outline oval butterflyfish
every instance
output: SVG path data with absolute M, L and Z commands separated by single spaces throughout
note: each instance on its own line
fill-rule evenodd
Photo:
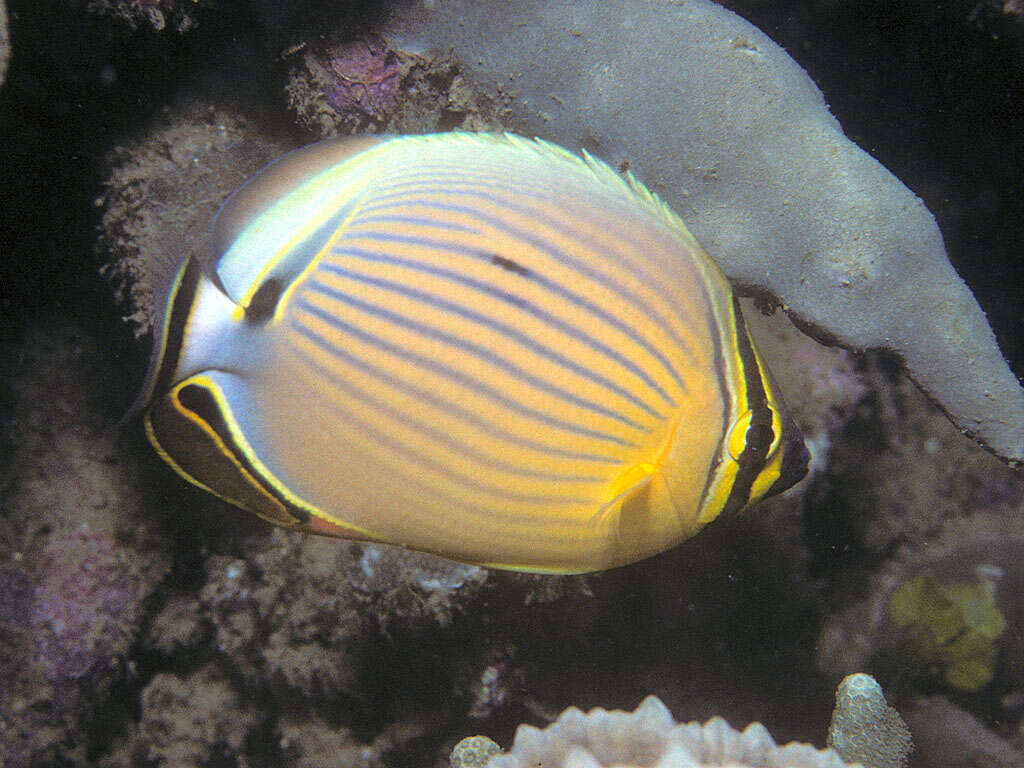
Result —
M 749 334 L 730 283 L 676 214 L 628 174 L 623 177 L 593 157 L 515 135 L 452 134 L 334 139 L 295 151 L 266 168 L 230 197 L 217 216 L 213 231 L 215 269 L 186 258 L 169 287 L 154 333 L 154 353 L 139 402 L 147 435 L 161 457 L 186 480 L 279 526 L 318 534 L 393 544 L 486 566 L 547 573 L 587 572 L 638 561 L 684 541 L 716 517 L 788 488 L 806 474 L 808 453 Z

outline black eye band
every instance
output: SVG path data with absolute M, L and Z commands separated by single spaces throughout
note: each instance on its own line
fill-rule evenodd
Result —
M 736 334 L 737 348 L 745 379 L 747 394 L 747 406 L 751 412 L 751 423 L 746 432 L 743 451 L 737 459 L 739 468 L 722 513 L 736 512 L 748 503 L 753 484 L 765 465 L 768 451 L 775 437 L 772 427 L 773 414 L 767 400 L 767 395 L 761 371 L 751 344 L 738 300 L 734 296 L 733 304 L 736 321 Z

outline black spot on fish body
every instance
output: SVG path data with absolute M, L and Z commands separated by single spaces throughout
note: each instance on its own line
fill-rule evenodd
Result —
M 524 267 L 513 260 L 493 253 L 490 257 L 491 263 L 499 266 L 506 270 L 525 277 L 530 276 L 531 272 L 528 268 Z

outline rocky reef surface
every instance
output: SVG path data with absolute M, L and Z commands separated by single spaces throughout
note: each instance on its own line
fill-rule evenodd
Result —
M 481 732 L 508 748 L 520 722 L 544 727 L 568 706 L 632 709 L 653 693 L 683 722 L 721 716 L 737 728 L 759 720 L 780 745 L 793 738 L 823 748 L 837 682 L 849 672 L 872 672 L 911 727 L 917 747 L 910 766 L 1016 765 L 1024 761 L 1024 694 L 1020 558 L 1024 484 L 1018 474 L 964 438 L 887 357 L 824 347 L 793 328 L 780 312 L 762 318 L 748 299 L 753 331 L 813 451 L 812 474 L 802 485 L 648 562 L 587 577 L 544 577 L 499 573 L 398 550 L 286 534 L 184 485 L 157 461 L 136 431 L 116 428 L 144 366 L 152 289 L 182 253 L 207 254 L 208 223 L 227 194 L 269 158 L 318 136 L 356 130 L 415 131 L 502 126 L 502 114 L 453 58 L 400 57 L 372 36 L 374 19 L 344 8 L 324 27 L 325 4 L 172 3 L 67 5 L 20 11 L 13 29 L 16 57 L 0 94 L 8 156 L 2 303 L 0 409 L 0 751 L 5 766 L 165 766 L 444 766 L 457 740 Z M 993 90 L 1003 89 L 1017 56 L 1014 18 L 992 4 L 956 4 L 962 39 Z M 962 198 L 935 173 L 929 199 L 948 199 L 941 216 L 951 253 L 972 253 L 970 211 L 991 223 L 1012 206 L 995 182 Z M 766 31 L 811 47 L 829 3 L 813 3 Z M 937 21 L 921 3 L 895 4 L 898 20 L 920 30 Z M 145 6 L 160 9 L 166 24 L 133 14 Z M 846 17 L 850 47 L 865 30 Z M 1005 134 L 993 165 L 1016 147 Z M 770 17 L 760 3 L 729 6 Z M 891 40 L 873 26 L 867 38 Z
M 5 347 L 3 357 L 10 408 L 5 414 L 3 443 L 9 451 L 2 484 L 3 516 L 0 520 L 0 668 L 3 694 L 0 698 L 0 752 L 4 765 L 26 765 L 64 759 L 85 760 L 88 736 L 82 729 L 86 722 L 101 723 L 112 700 L 134 672 L 131 652 L 159 587 L 170 572 L 173 556 L 158 520 L 144 518 L 148 495 L 138 467 L 126 457 L 105 409 L 97 406 L 98 392 L 110 374 L 100 369 L 98 340 L 62 322 L 28 331 L 17 348 Z
M 10 57 L 10 42 L 8 28 L 6 5 L 0 0 L 0 86 L 4 82 Z

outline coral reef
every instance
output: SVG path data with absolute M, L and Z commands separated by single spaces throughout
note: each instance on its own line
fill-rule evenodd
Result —
M 367 617 L 361 615 L 339 576 L 351 568 L 358 553 L 345 546 L 325 546 L 325 542 L 292 540 L 275 534 L 267 542 L 254 542 L 244 558 L 212 557 L 206 563 L 207 577 L 193 610 L 211 620 L 217 652 L 230 659 L 235 672 L 253 687 L 266 679 L 273 685 L 294 689 L 307 698 L 357 695 L 360 646 L 365 642 Z
M 887 705 L 879 683 L 866 674 L 855 674 L 844 679 L 836 690 L 836 705 L 829 730 L 829 749 L 822 751 L 805 744 L 792 743 L 779 748 L 761 723 L 752 723 L 741 733 L 731 728 L 724 719 L 716 716 L 703 725 L 698 723 L 676 724 L 666 706 L 656 697 L 648 696 L 633 713 L 596 708 L 585 714 L 575 706 L 563 712 L 548 728 L 541 730 L 531 726 L 520 726 L 509 753 L 501 753 L 497 744 L 485 736 L 468 737 L 455 745 L 451 757 L 451 768 L 575 768 L 603 766 L 626 766 L 666 768 L 694 768 L 699 765 L 739 767 L 747 766 L 834 767 L 863 764 L 864 768 L 905 768 L 912 746 L 909 730 L 896 711 Z
M 915 737 L 915 764 L 932 768 L 1015 768 L 1024 764 L 1024 752 L 996 734 L 976 717 L 956 706 L 943 697 L 933 696 L 915 699 L 902 709 Z
M 119 299 L 129 307 L 130 315 L 127 319 L 139 336 L 146 334 L 153 320 L 155 294 L 159 297 L 186 253 L 196 254 L 201 259 L 209 258 L 211 222 L 223 201 L 249 176 L 287 149 L 229 108 L 194 103 L 175 113 L 166 112 L 159 128 L 141 145 L 121 147 L 108 159 L 113 168 L 100 203 L 105 208 L 100 246 L 112 258 L 103 273 L 115 284 Z
M 86 714 L 95 714 L 130 667 L 129 655 L 145 615 L 145 606 L 171 565 L 165 538 L 139 514 L 147 506 L 139 478 L 124 449 L 115 442 L 104 413 L 78 407 L 96 396 L 88 388 L 98 382 L 89 367 L 96 354 L 96 343 L 59 324 L 45 332 L 37 330 L 24 339 L 30 350 L 14 358 L 4 355 L 3 366 L 13 374 L 9 382 L 14 401 L 12 412 L 5 420 L 3 443 L 13 446 L 0 491 L 0 667 L 4 693 L 0 698 L 0 753 L 6 766 L 84 760 L 87 738 L 83 725 Z
M 284 764 L 291 768 L 371 768 L 388 765 L 384 756 L 422 737 L 426 729 L 425 724 L 415 721 L 404 721 L 387 728 L 369 743 L 363 743 L 350 730 L 333 726 L 316 716 L 293 714 L 283 720 L 279 725 L 280 737 L 278 744 Z
M 334 135 L 340 131 L 377 128 L 386 122 L 398 105 L 401 82 L 416 64 L 417 57 L 403 56 L 387 47 L 379 37 L 367 37 L 355 40 L 347 40 L 324 47 L 320 52 L 305 51 L 300 64 L 292 68 L 287 92 L 291 103 L 303 125 L 324 135 Z
M 377 618 L 380 630 L 387 634 L 396 631 L 414 632 L 429 627 L 447 628 L 464 609 L 465 604 L 476 599 L 488 578 L 488 570 L 478 567 L 456 563 L 429 556 L 409 556 L 407 552 L 394 547 L 370 544 L 360 548 L 359 567 L 349 576 L 355 599 Z
M 836 704 L 830 725 L 827 743 L 847 762 L 861 762 L 867 768 L 905 768 L 913 746 L 909 729 L 896 710 L 888 706 L 880 685 L 869 675 L 858 673 L 843 679 L 836 690 Z
M 451 768 L 483 768 L 491 758 L 499 754 L 501 750 L 497 743 L 485 736 L 474 736 L 465 738 L 458 742 L 453 749 L 450 760 Z
M 262 680 L 308 699 L 360 698 L 361 672 L 374 634 L 409 635 L 449 626 L 455 616 L 476 599 L 487 572 L 430 556 L 410 557 L 393 548 L 360 546 L 274 531 L 269 537 L 251 540 L 240 557 L 214 556 L 206 560 L 206 580 L 196 600 L 188 606 L 186 614 L 203 617 L 212 628 L 212 640 L 217 649 L 248 684 L 258 686 Z M 172 600 L 151 629 L 148 642 L 156 649 L 196 646 L 207 638 L 205 631 L 189 628 L 184 639 L 179 620 L 183 606 Z
M 148 764 L 178 768 L 198 768 L 209 765 L 216 757 L 237 754 L 258 722 L 259 714 L 254 705 L 245 701 L 238 691 L 216 669 L 208 667 L 199 670 L 185 679 L 166 673 L 158 675 L 149 683 L 142 695 L 137 757 Z
M 169 27 L 179 33 L 190 32 L 197 24 L 196 11 L 198 6 L 209 4 L 209 0 L 89 0 L 88 7 L 91 12 L 108 15 L 117 19 L 132 29 L 145 25 L 158 33 Z
M 383 754 L 419 739 L 435 724 L 424 714 L 405 718 L 368 739 L 336 723 L 340 713 L 353 720 L 374 707 L 382 682 L 377 679 L 393 644 L 411 650 L 407 644 L 446 629 L 478 596 L 486 572 L 430 556 L 410 556 L 402 551 L 364 552 L 361 546 L 276 531 L 247 539 L 237 557 L 211 555 L 206 561 L 206 578 L 196 596 L 173 595 L 149 624 L 142 650 L 167 658 L 202 660 L 201 664 L 186 674 L 157 673 L 142 689 L 140 721 L 103 762 L 109 768 L 139 764 L 203 766 L 216 759 L 244 761 L 253 745 L 272 734 L 281 758 L 296 766 L 383 765 Z
M 895 354 L 913 378 L 963 430 L 1011 463 L 1024 463 L 1024 390 L 1013 376 L 974 297 L 950 265 L 939 229 L 926 206 L 883 166 L 846 138 L 816 86 L 799 66 L 760 30 L 710 0 L 692 0 L 663 4 L 627 0 L 583 6 L 563 0 L 534 0 L 495 7 L 464 0 L 439 3 L 422 1 L 398 4 L 382 34 L 394 46 L 416 53 L 451 50 L 473 81 L 506 110 L 503 120 L 521 133 L 536 133 L 571 148 L 584 147 L 616 166 L 628 167 L 676 209 L 735 284 L 774 296 L 793 318 L 819 335 L 852 349 L 885 349 Z M 522 39 L 506 32 L 524 26 L 538 31 Z
M 744 316 L 756 342 L 770 361 L 770 367 L 787 403 L 802 431 L 811 456 L 810 472 L 812 477 L 827 466 L 829 453 L 835 440 L 855 419 L 858 408 L 871 392 L 871 386 L 854 355 L 838 347 L 826 347 L 795 331 L 783 312 L 765 314 L 757 309 L 764 304 L 747 298 L 742 301 Z M 805 483 L 791 491 L 798 494 L 811 483 Z
M 888 618 L 901 633 L 899 648 L 910 669 L 938 669 L 947 684 L 958 690 L 976 692 L 991 682 L 995 669 L 999 638 L 1005 630 L 1005 621 L 995 601 L 995 584 L 987 575 L 990 566 L 980 566 L 974 581 L 940 582 L 930 575 L 919 575 L 900 585 L 889 595 Z
M 290 67 L 285 93 L 290 107 L 296 114 L 300 123 L 317 136 L 328 137 L 360 131 L 408 134 L 457 129 L 468 130 L 501 130 L 502 126 L 492 113 L 488 102 L 470 86 L 457 68 L 443 56 L 426 58 L 394 49 L 380 36 L 364 36 L 356 39 L 342 38 L 336 42 L 310 44 L 303 47 L 301 60 Z
M 776 739 L 821 744 L 838 679 L 851 672 L 875 673 L 915 734 L 911 768 L 1023 765 L 1024 659 L 1020 518 L 1024 488 L 1020 476 L 969 442 L 884 357 L 825 348 L 793 329 L 782 311 L 764 318 L 744 303 L 753 332 L 815 454 L 812 476 L 799 488 L 736 519 L 720 520 L 697 539 L 638 566 L 580 579 L 489 573 L 403 552 L 281 534 L 187 487 L 165 470 L 130 428 L 115 441 L 114 426 L 144 367 L 144 344 L 131 345 L 95 269 L 106 261 L 140 335 L 146 331 L 154 290 L 185 250 L 208 259 L 208 224 L 224 197 L 272 156 L 363 120 L 367 130 L 417 132 L 447 128 L 502 127 L 518 90 L 515 71 L 489 94 L 458 57 L 419 58 L 399 82 L 395 103 L 373 102 L 380 118 L 360 117 L 360 101 L 295 129 L 302 102 L 329 104 L 303 62 L 381 28 L 349 24 L 336 3 L 248 4 L 198 3 L 190 34 L 157 33 L 142 15 L 133 33 L 122 17 L 85 11 L 85 3 L 23 5 L 14 21 L 18 59 L 3 89 L 6 187 L 0 315 L 0 756 L 8 766 L 146 768 L 158 765 L 339 767 L 443 766 L 460 735 L 487 732 L 506 745 L 520 722 L 545 727 L 570 703 L 628 708 L 653 691 L 683 720 L 762 721 Z M 817 51 L 833 66 L 807 67 L 837 105 L 893 123 L 890 130 L 846 129 L 890 164 L 906 155 L 948 176 L 913 187 L 945 210 L 943 226 L 951 251 L 993 283 L 1012 285 L 981 254 L 1018 243 L 1018 203 L 991 168 L 1015 168 L 1015 111 L 994 94 L 1015 94 L 1015 37 L 989 35 L 1001 4 L 959 0 L 939 5 L 969 30 L 943 49 L 936 4 L 888 2 L 866 28 L 851 5 L 740 0 L 728 6 L 769 15 L 763 26 L 800 56 Z M 992 582 L 995 607 L 1004 620 L 991 681 L 975 694 L 959 691 L 934 674 L 907 676 L 888 607 L 893 590 L 924 575 L 939 584 Z M 911 85 L 884 68 L 908 50 L 925 78 Z M 889 109 L 917 98 L 927 114 L 921 124 Z M 537 109 L 555 119 L 562 107 L 545 93 Z M 636 39 L 624 16 L 606 29 Z M 729 53 L 760 61 L 750 48 L 726 46 Z M 629 107 L 609 96 L 625 127 Z M 379 48 L 362 66 L 390 58 Z M 516 32 L 502 44 L 531 45 Z M 187 2 L 148 4 L 191 11 Z M 671 64 L 643 62 L 656 75 Z M 951 142 L 947 122 L 964 126 Z M 621 73 L 592 70 L 608 82 Z M 551 81 L 572 80 L 569 67 Z
M 684 768 L 700 766 L 715 766 L 721 768 L 767 768 L 784 765 L 793 768 L 842 768 L 847 764 L 832 750 L 818 750 L 806 744 L 794 743 L 779 747 L 761 723 L 753 723 L 741 732 L 732 729 L 725 720 L 716 717 L 703 724 L 697 723 L 677 724 L 669 711 L 657 697 L 649 696 L 632 712 L 612 711 L 596 708 L 586 713 L 574 707 L 566 710 L 544 731 L 531 726 L 520 726 L 510 751 L 486 761 L 487 768 L 593 768 L 623 766 L 642 768 Z
M 960 438 L 957 430 L 902 377 L 895 377 L 878 358 L 867 358 L 861 372 L 870 389 L 870 396 L 861 403 L 855 422 L 849 425 L 843 438 L 833 441 L 828 467 L 834 478 L 817 487 L 811 533 L 825 544 L 839 532 L 848 538 L 847 544 L 864 550 L 867 555 L 880 561 L 896 553 L 901 547 L 924 548 L 927 542 L 937 536 L 945 523 L 977 510 L 1008 516 L 1023 497 L 1019 473 L 996 465 Z M 845 507 L 842 521 L 836 520 L 837 507 Z
M 941 681 L 953 689 L 975 691 L 989 684 L 995 673 L 1015 690 L 1023 687 L 1024 649 L 1020 636 L 1024 611 L 1015 598 L 1024 579 L 1018 556 L 1024 542 L 1017 522 L 1021 507 L 1017 506 L 1010 515 L 979 511 L 950 521 L 920 549 L 907 545 L 872 578 L 866 589 L 867 597 L 838 608 L 825 624 L 819 642 L 819 665 L 830 674 L 839 676 L 868 668 L 885 679 L 908 676 Z M 1005 657 L 1002 667 L 995 666 L 998 653 Z
M 128 320 L 138 336 L 146 335 L 154 318 L 154 306 L 186 252 L 194 255 L 209 266 L 211 223 L 221 204 L 247 178 L 292 147 L 269 135 L 231 106 L 195 103 L 163 114 L 160 126 L 138 144 L 119 147 L 107 160 L 113 168 L 98 204 L 104 208 L 100 247 L 109 260 L 102 273 L 114 284 L 118 299 L 128 308 Z M 461 86 L 447 64 L 419 69 L 403 83 L 403 101 L 380 127 L 391 132 L 427 132 L 438 129 L 443 118 L 459 120 L 462 128 L 481 128 L 492 125 L 479 115 L 471 92 Z M 322 111 L 319 91 L 311 91 L 302 76 L 293 74 L 288 90 L 291 105 L 326 137 L 350 126 L 343 114 Z M 445 87 L 430 85 L 440 80 Z

